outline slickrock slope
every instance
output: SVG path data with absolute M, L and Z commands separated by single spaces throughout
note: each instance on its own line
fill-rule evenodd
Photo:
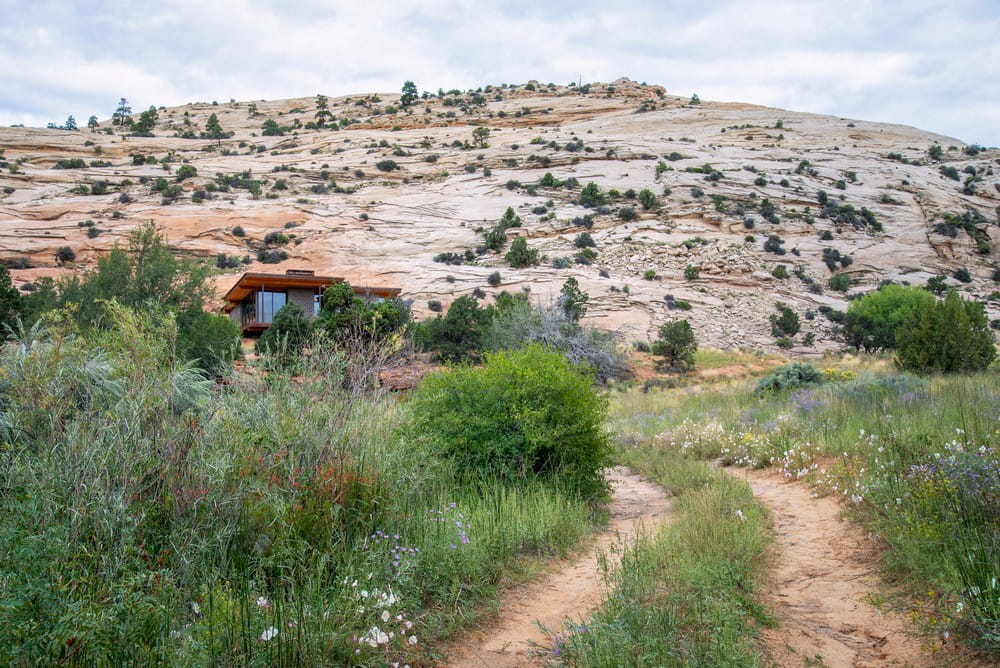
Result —
M 833 272 L 851 276 L 850 292 L 869 290 L 886 280 L 923 284 L 934 275 L 947 275 L 948 283 L 985 300 L 998 287 L 993 278 L 1000 246 L 1000 153 L 913 128 L 736 104 L 691 101 L 623 79 L 608 85 L 491 87 L 421 100 L 403 110 L 396 94 L 329 98 L 329 110 L 340 129 L 306 127 L 316 122 L 317 98 L 193 105 L 159 110 L 153 137 L 120 137 L 106 120 L 96 132 L 0 127 L 0 260 L 11 266 L 15 284 L 86 268 L 146 220 L 153 220 L 181 253 L 252 260 L 218 278 L 220 295 L 244 269 L 312 268 L 360 283 L 401 285 L 418 316 L 426 315 L 428 299 L 446 303 L 479 287 L 489 294 L 526 287 L 543 302 L 555 297 L 566 278 L 574 275 L 591 298 L 587 322 L 619 331 L 625 340 L 651 337 L 666 318 L 689 317 L 702 343 L 728 347 L 773 347 L 768 318 L 782 300 L 803 316 L 803 335 L 812 331 L 817 341 L 798 352 L 820 351 L 840 345 L 831 338 L 835 325 L 818 312 L 820 308 L 846 309 L 846 295 L 827 286 Z M 508 207 L 514 207 L 524 224 L 507 232 L 523 236 L 546 257 L 539 267 L 514 270 L 496 253 L 475 249 Z M 584 231 L 592 235 L 597 256 L 589 265 L 575 263 L 574 239 Z M 593 181 L 608 198 L 603 209 L 578 205 L 581 188 Z M 212 112 L 233 136 L 219 142 L 198 138 Z M 434 261 L 440 253 L 469 251 L 472 260 L 457 266 Z M 262 264 L 255 259 L 267 248 L 289 254 L 280 264 Z M 283 136 L 262 136 L 262 125 L 268 118 L 289 129 Z M 633 196 L 646 188 L 658 197 L 657 206 L 647 210 Z M 63 245 L 73 249 L 76 259 L 61 267 L 55 253 Z M 967 213 L 965 227 L 944 225 L 944 215 Z M 764 250 L 770 234 L 781 238 L 784 255 Z M 282 232 L 290 241 L 264 247 L 268 232 Z M 84 168 L 56 169 L 57 160 L 83 159 Z M 823 253 L 847 256 L 831 273 Z M 491 130 L 483 147 L 472 136 L 476 126 Z M 547 172 L 571 185 L 538 185 Z M 180 168 L 188 163 L 198 174 L 177 182 Z M 972 274 L 967 284 L 950 277 L 964 267 Z M 486 277 L 499 269 L 503 283 L 491 288 Z M 688 264 L 701 268 L 697 280 L 683 277 Z M 777 264 L 785 264 L 789 279 L 771 276 Z M 927 155 L 935 143 L 944 148 L 940 161 Z M 399 167 L 385 172 L 376 165 L 391 159 Z M 181 191 L 165 198 L 161 188 L 177 185 Z M 991 302 L 990 319 L 1000 317 L 1000 303 Z M 553 268 L 556 258 L 567 258 L 569 268 Z M 686 300 L 691 311 L 670 309 Z M 952 167 L 959 181 L 941 173 Z M 818 199 L 827 192 L 825 212 Z M 651 269 L 659 279 L 642 278 Z

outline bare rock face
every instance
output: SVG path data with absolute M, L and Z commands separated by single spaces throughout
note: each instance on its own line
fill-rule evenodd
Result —
M 997 255 L 1000 251 L 1000 153 L 912 128 L 730 103 L 691 103 L 662 89 L 622 79 L 610 83 L 565 88 L 536 82 L 431 96 L 403 109 L 397 94 L 330 97 L 326 116 L 314 98 L 160 108 L 152 137 L 121 136 L 107 121 L 94 131 L 0 128 L 0 260 L 12 268 L 15 284 L 86 269 L 137 226 L 152 219 L 178 252 L 201 256 L 224 267 L 217 281 L 221 295 L 242 272 L 310 268 L 358 283 L 399 285 L 419 316 L 426 316 L 428 300 L 449 301 L 480 288 L 490 299 L 501 291 L 528 290 L 543 303 L 555 299 L 564 280 L 574 276 L 590 297 L 588 323 L 618 331 L 624 340 L 649 339 L 668 318 L 688 318 L 706 346 L 770 348 L 775 344 L 768 320 L 779 300 L 803 315 L 803 330 L 816 340 L 802 352 L 836 348 L 835 329 L 819 309 L 846 309 L 848 295 L 873 289 L 886 280 L 921 285 L 935 275 L 947 275 L 949 284 L 985 301 L 996 292 Z M 523 222 L 506 234 L 525 237 L 541 256 L 540 265 L 514 270 L 499 253 L 484 249 L 484 235 L 511 206 Z M 230 138 L 198 139 L 213 112 Z M 832 291 L 829 278 L 842 272 L 851 278 L 848 293 Z M 76 259 L 63 266 L 55 255 L 64 245 L 74 250 Z M 581 189 L 593 182 L 599 189 L 597 200 L 581 200 Z M 275 121 L 280 135 L 262 134 L 267 120 Z M 1000 302 L 989 302 L 990 319 L 1000 317 Z M 965 267 L 972 282 L 951 278 Z M 934 144 L 943 148 L 939 160 L 927 153 Z M 486 279 L 499 270 L 502 280 L 494 287 Z

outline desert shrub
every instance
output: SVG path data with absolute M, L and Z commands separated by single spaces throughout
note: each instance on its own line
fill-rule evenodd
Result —
M 695 265 L 689 264 L 685 266 L 683 273 L 686 280 L 692 281 L 698 279 L 700 274 L 700 268 Z
M 576 294 L 569 280 L 556 303 L 548 307 L 531 305 L 525 295 L 501 295 L 491 319 L 484 324 L 480 341 L 485 350 L 516 349 L 532 343 L 540 343 L 560 352 L 572 363 L 588 368 L 598 382 L 621 377 L 628 371 L 627 360 L 619 349 L 613 333 L 605 332 L 580 324 L 576 315 L 583 313 L 576 307 L 583 306 L 584 293 Z
M 582 188 L 577 202 L 582 206 L 589 208 L 598 206 L 604 203 L 606 199 L 599 186 L 595 183 L 591 182 Z
M 245 229 L 238 225 L 233 227 L 231 231 L 231 235 L 238 237 L 246 237 Z
M 911 314 L 902 328 L 896 332 L 897 358 L 899 364 L 903 369 L 920 373 L 965 373 L 985 370 L 996 357 L 996 348 L 983 305 L 975 301 L 967 301 L 954 292 L 950 290 L 943 301 L 935 300 L 923 303 L 918 311 Z
M 288 259 L 288 254 L 284 249 L 266 248 L 257 249 L 256 257 L 259 262 L 266 264 L 278 264 Z
M 629 222 L 638 219 L 638 215 L 634 208 L 630 206 L 624 206 L 619 209 L 618 213 L 618 217 L 623 221 Z
M 798 315 L 792 309 L 782 302 L 777 302 L 776 307 L 778 313 L 770 315 L 771 332 L 774 337 L 792 337 L 799 332 L 800 326 Z
M 538 264 L 539 260 L 539 251 L 529 247 L 526 240 L 522 237 L 517 237 L 512 243 L 509 251 L 505 256 L 506 261 L 514 268 L 522 268 Z
M 845 273 L 837 273 L 830 277 L 829 282 L 830 288 L 836 291 L 845 292 L 850 288 L 851 282 L 850 276 Z
M 653 354 L 664 358 L 657 361 L 657 367 L 686 370 L 694 366 L 694 355 L 697 350 L 697 343 L 694 332 L 687 319 L 668 321 L 659 327 L 658 338 L 651 346 Z
M 414 395 L 412 405 L 414 435 L 428 450 L 452 462 L 460 476 L 475 479 L 485 479 L 495 476 L 514 482 L 526 477 L 557 477 L 582 497 L 605 498 L 608 489 L 601 470 L 609 463 L 610 449 L 604 423 L 607 402 L 592 388 L 592 379 L 560 354 L 540 345 L 530 345 L 522 349 L 489 354 L 483 367 L 461 367 L 435 373 L 425 379 Z
M 778 264 L 772 269 L 771 274 L 774 278 L 781 279 L 785 279 L 789 278 L 789 273 L 785 264 Z
M 435 313 L 439 313 L 443 311 L 443 306 L 440 300 L 429 300 L 427 304 L 429 310 Z
M 435 351 L 440 359 L 448 361 L 459 361 L 477 357 L 482 349 L 482 334 L 492 317 L 492 311 L 481 308 L 473 297 L 465 295 L 453 301 L 445 315 L 439 315 L 434 318 L 421 323 L 414 329 L 414 339 L 417 345 L 425 349 Z
M 76 259 L 76 253 L 70 246 L 60 246 L 56 252 L 56 258 L 60 263 L 71 262 Z
M 178 182 L 197 176 L 197 169 L 193 165 L 187 164 L 183 164 L 178 169 L 175 177 Z
M 61 159 L 56 162 L 54 166 L 55 169 L 83 169 L 87 167 L 86 161 L 80 158 L 74 158 L 72 159 Z
M 490 286 L 496 287 L 500 285 L 502 281 L 501 275 L 499 271 L 494 271 L 487 277 L 487 281 Z
M 577 248 L 581 248 L 596 247 L 596 243 L 590 233 L 584 232 L 577 235 L 574 239 L 574 246 Z
M 268 245 L 283 245 L 289 243 L 289 237 L 280 231 L 270 231 L 264 237 L 263 242 Z
M 385 172 L 391 172 L 400 169 L 400 166 L 394 160 L 388 159 L 384 159 L 377 162 L 375 166 L 379 170 Z
M 821 384 L 824 379 L 823 374 L 813 366 L 807 363 L 795 362 L 778 367 L 767 376 L 758 382 L 755 389 L 755 393 L 760 394 L 771 392 L 776 392 Z
M 785 241 L 776 235 L 769 235 L 766 240 L 763 246 L 764 250 L 778 255 L 784 255 L 786 250 L 782 247 Z

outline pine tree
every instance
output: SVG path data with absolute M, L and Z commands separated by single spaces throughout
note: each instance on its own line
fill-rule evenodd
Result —
M 216 140 L 219 145 L 221 145 L 221 139 L 230 136 L 224 130 L 221 125 L 216 114 L 212 112 L 206 123 L 205 130 L 202 134 L 203 137 Z
M 74 131 L 78 130 L 77 124 L 73 115 L 69 115 L 63 127 L 63 129 L 70 131 Z
M 402 95 L 400 99 L 400 102 L 403 107 L 407 107 L 414 103 L 418 98 L 418 93 L 417 88 L 414 82 L 409 80 L 404 83 L 402 89 Z
M 89 129 L 93 132 L 95 132 L 99 126 L 99 121 L 96 115 L 92 115 L 88 120 L 87 124 Z
M 124 140 L 124 129 L 132 124 L 132 109 L 126 98 L 122 97 L 119 101 L 118 105 L 112 116 L 112 124 L 118 126 L 121 134 Z

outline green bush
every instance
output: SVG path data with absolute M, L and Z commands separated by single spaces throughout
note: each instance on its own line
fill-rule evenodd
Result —
M 807 386 L 822 384 L 823 380 L 822 373 L 810 364 L 796 362 L 780 366 L 767 376 L 758 382 L 755 389 L 755 393 L 760 394 L 767 392 L 775 392 Z
M 776 307 L 779 313 L 770 315 L 771 332 L 774 337 L 792 337 L 799 332 L 800 326 L 800 322 L 798 316 L 792 309 L 782 302 L 777 302 Z
M 896 348 L 896 334 L 912 315 L 921 310 L 925 305 L 934 301 L 933 295 L 925 289 L 896 285 L 886 285 L 878 290 L 867 294 L 851 303 L 844 319 L 844 337 L 846 342 L 855 348 L 871 352 Z
M 851 282 L 850 275 L 843 273 L 837 273 L 830 277 L 829 282 L 830 288 L 836 291 L 845 292 L 850 288 Z
M 538 264 L 539 260 L 539 251 L 528 246 L 526 240 L 522 237 L 518 237 L 512 242 L 510 250 L 505 256 L 505 258 L 512 268 L 522 268 Z
M 232 361 L 240 354 L 241 331 L 236 322 L 229 317 L 202 312 L 194 314 L 184 329 L 178 332 L 177 353 L 180 359 L 193 361 L 210 376 L 222 376 L 227 372 Z
M 896 334 L 898 363 L 905 370 L 924 373 L 965 373 L 985 370 L 996 357 L 996 349 L 985 311 L 981 303 L 962 299 L 957 293 L 950 291 L 943 301 L 934 300 L 923 304 L 920 309 L 909 316 L 905 324 Z
M 695 265 L 689 264 L 685 266 L 683 273 L 686 280 L 692 281 L 698 279 L 700 274 L 700 268 Z
M 607 401 L 594 391 L 591 377 L 569 363 L 563 355 L 540 345 L 531 345 L 520 350 L 490 354 L 484 366 L 456 368 L 431 374 L 418 388 L 412 402 L 413 432 L 425 447 L 453 463 L 459 475 L 484 480 L 496 476 L 513 481 L 535 476 L 548 477 L 556 476 L 585 498 L 604 498 L 608 490 L 601 470 L 609 464 L 610 447 L 604 425 Z
M 308 341 L 311 334 L 311 322 L 305 318 L 304 309 L 298 304 L 290 302 L 280 308 L 274 315 L 271 325 L 263 334 L 257 343 L 257 347 L 260 351 L 276 360 L 281 367 L 286 367 L 295 360 Z

